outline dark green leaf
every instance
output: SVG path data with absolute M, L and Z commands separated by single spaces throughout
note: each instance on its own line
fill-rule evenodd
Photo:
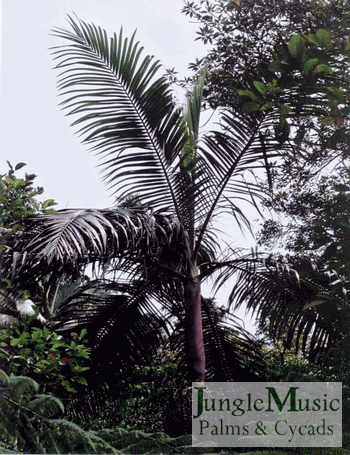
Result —
M 291 56 L 296 59 L 301 57 L 302 54 L 305 48 L 305 44 L 303 39 L 301 35 L 297 34 L 299 35 L 294 35 L 290 40 L 288 44 L 288 48 Z
M 264 95 L 267 93 L 267 88 L 265 84 L 259 81 L 253 81 L 253 83 L 255 87 L 259 92 L 260 93 Z
M 319 44 L 321 47 L 325 47 L 329 44 L 330 40 L 330 35 L 328 31 L 323 29 L 319 29 L 316 33 L 317 40 Z
M 15 166 L 15 171 L 19 170 L 20 169 L 25 166 L 26 166 L 26 163 L 21 162 L 19 163 Z

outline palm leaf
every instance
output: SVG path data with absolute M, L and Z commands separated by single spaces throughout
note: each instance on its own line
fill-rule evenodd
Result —
M 54 54 L 59 61 L 57 68 L 61 70 L 58 87 L 64 99 L 62 105 L 70 115 L 79 116 L 73 124 L 81 126 L 79 132 L 94 151 L 103 157 L 102 166 L 105 170 L 105 177 L 112 189 L 118 182 L 117 196 L 122 198 L 136 191 L 145 203 L 149 203 L 152 207 L 175 210 L 179 216 L 175 193 L 175 185 L 171 178 L 171 164 L 183 146 L 186 139 L 183 119 L 174 104 L 169 85 L 165 77 L 155 78 L 160 65 L 149 56 L 141 58 L 142 50 L 132 37 L 130 41 L 123 37 L 122 31 L 108 40 L 106 32 L 98 27 L 70 18 L 69 22 L 73 30 L 56 29 L 53 34 L 71 43 L 55 49 Z M 131 173 L 135 179 L 130 179 Z
M 341 292 L 341 282 L 337 279 L 330 280 L 327 274 L 310 266 L 308 270 L 304 269 L 302 274 L 269 258 L 258 257 L 255 252 L 245 255 L 240 255 L 232 250 L 231 255 L 235 254 L 237 258 L 211 264 L 205 274 L 219 271 L 215 284 L 219 288 L 230 278 L 235 276 L 236 280 L 229 297 L 229 302 L 236 309 L 243 305 L 257 317 L 260 327 L 267 327 L 269 335 L 273 340 L 283 339 L 287 348 L 295 347 L 296 351 L 300 350 L 312 359 L 320 352 L 329 347 L 346 333 L 348 325 L 348 305 Z M 312 305 L 316 300 L 319 305 Z
M 204 67 L 200 72 L 198 78 L 198 82 L 196 83 L 191 91 L 187 93 L 187 101 L 184 114 L 188 137 L 187 142 L 183 148 L 183 153 L 185 156 L 186 152 L 190 152 L 190 157 L 186 156 L 185 161 L 192 161 L 194 157 L 192 154 L 195 150 L 199 134 L 200 126 L 200 115 L 202 107 L 202 100 L 204 88 L 205 80 L 207 72 L 207 67 Z
M 233 120 L 229 114 L 222 115 L 223 131 L 211 133 L 202 140 L 199 135 L 199 122 L 206 68 L 201 71 L 198 82 L 188 94 L 186 108 L 183 114 L 174 105 L 170 90 L 165 78 L 154 79 L 159 66 L 158 62 L 151 64 L 152 57 L 141 58 L 142 49 L 133 40 L 124 39 L 122 33 L 108 40 L 106 32 L 97 27 L 69 18 L 73 32 L 57 28 L 55 35 L 71 43 L 55 49 L 55 56 L 59 61 L 58 68 L 62 70 L 59 81 L 59 89 L 64 98 L 63 105 L 69 114 L 77 116 L 76 125 L 83 125 L 79 131 L 95 152 L 103 156 L 102 166 L 105 170 L 107 180 L 121 198 L 137 193 L 143 202 L 155 208 L 173 211 L 189 233 L 191 238 L 195 237 L 193 226 L 197 226 L 197 239 L 196 256 L 207 227 L 212 221 L 214 212 L 220 210 L 223 204 L 232 210 L 237 221 L 241 218 L 248 223 L 233 198 L 246 200 L 261 192 L 258 186 L 246 183 L 243 173 L 262 166 L 269 170 L 268 159 L 273 156 L 272 149 L 274 145 L 261 134 L 273 124 L 272 120 L 266 117 L 253 127 L 245 126 L 241 119 Z
M 17 302 L 15 296 L 11 292 L 1 289 L 0 290 L 0 325 L 7 324 L 12 321 L 17 320 L 20 316 L 16 306 Z
M 243 211 L 239 208 L 238 201 L 251 202 L 258 208 L 255 199 L 262 197 L 261 189 L 258 185 L 251 182 L 251 177 L 247 179 L 247 173 L 254 177 L 253 171 L 257 169 L 265 169 L 269 175 L 270 170 L 268 160 L 277 156 L 276 145 L 272 139 L 268 140 L 262 135 L 262 131 L 267 130 L 274 118 L 266 116 L 253 126 L 249 126 L 240 119 L 233 118 L 227 114 L 223 114 L 221 122 L 224 131 L 217 131 L 208 133 L 198 147 L 199 163 L 198 170 L 202 175 L 198 180 L 198 192 L 203 196 L 197 199 L 196 212 L 197 210 L 198 233 L 197 250 L 202 240 L 206 235 L 216 213 L 229 210 L 233 215 L 239 226 L 242 219 L 244 224 L 249 227 L 249 221 L 244 215 Z
M 212 299 L 208 299 L 202 298 L 202 317 L 206 362 L 206 379 L 209 381 L 230 381 L 234 380 L 238 381 L 242 379 L 254 381 L 264 377 L 265 371 L 265 362 L 262 356 L 261 347 L 256 339 L 244 329 L 239 322 L 239 318 L 236 317 L 223 308 L 219 308 Z M 179 321 L 169 339 L 169 345 L 171 350 L 178 353 L 177 361 L 181 364 L 185 362 L 184 349 L 184 325 L 185 323 L 182 315 Z
M 238 319 L 226 311 L 217 307 L 208 299 L 202 299 L 203 313 L 203 321 L 204 339 L 206 351 L 206 375 L 208 380 L 220 382 L 224 381 L 255 381 L 264 377 L 265 369 L 265 363 L 262 354 L 261 347 L 256 339 L 239 324 Z
M 156 256 L 164 245 L 180 251 L 180 255 L 185 255 L 188 250 L 187 241 L 187 235 L 182 226 L 175 218 L 140 208 L 134 209 L 117 207 L 113 209 L 96 210 L 92 209 L 69 209 L 58 211 L 53 214 L 43 214 L 27 219 L 22 234 L 18 240 L 15 248 L 21 252 L 20 259 L 16 264 L 16 277 L 22 281 L 30 281 L 36 276 L 41 276 L 44 269 L 47 275 L 53 275 L 56 279 L 65 274 L 71 274 L 72 278 L 79 277 L 87 265 L 92 263 L 107 264 L 113 259 L 117 260 L 126 257 L 133 258 L 137 262 L 143 262 L 146 257 Z
M 143 364 L 151 359 L 160 343 L 163 335 L 167 330 L 167 325 L 159 310 L 150 297 L 154 297 L 148 283 L 141 280 L 131 282 L 126 279 L 124 283 L 105 280 L 87 283 L 61 303 L 53 317 L 51 324 L 54 329 L 61 331 L 79 331 L 83 328 L 87 329 L 89 343 L 92 349 L 93 362 L 103 366 L 104 372 L 107 376 L 111 369 L 115 372 L 124 373 L 135 365 Z M 112 359 L 110 355 L 110 346 L 115 346 Z M 99 368 L 93 369 L 100 372 Z

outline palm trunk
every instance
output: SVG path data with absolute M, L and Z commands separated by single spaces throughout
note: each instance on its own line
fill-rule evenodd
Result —
M 185 284 L 184 299 L 186 319 L 185 333 L 186 337 L 186 343 L 187 363 L 189 370 L 189 379 L 193 382 L 204 382 L 205 378 L 205 355 L 203 337 L 201 311 L 201 290 L 200 283 L 197 277 L 190 277 Z

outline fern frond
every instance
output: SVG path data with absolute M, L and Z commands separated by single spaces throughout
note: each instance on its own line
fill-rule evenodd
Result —
M 28 377 L 20 376 L 10 376 L 8 385 L 3 395 L 19 404 L 23 404 L 28 402 L 32 396 L 36 394 L 39 390 L 39 386 L 37 382 L 32 379 Z
M 9 381 L 9 376 L 2 370 L 0 370 L 0 387 L 6 387 L 8 385 Z
M 51 418 L 59 414 L 64 412 L 64 407 L 61 401 L 57 397 L 49 395 L 37 395 L 38 397 L 31 401 L 27 405 L 27 409 L 28 409 L 46 418 Z

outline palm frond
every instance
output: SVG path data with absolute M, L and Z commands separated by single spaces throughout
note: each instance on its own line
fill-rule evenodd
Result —
M 229 115 L 224 113 L 221 122 L 223 131 L 216 131 L 207 134 L 198 146 L 197 166 L 199 175 L 196 180 L 198 194 L 202 195 L 196 199 L 196 208 L 198 228 L 197 241 L 197 251 L 203 238 L 206 234 L 215 214 L 224 208 L 232 213 L 240 227 L 240 219 L 249 227 L 249 222 L 238 205 L 238 201 L 251 202 L 258 208 L 255 199 L 261 198 L 261 188 L 256 184 L 247 178 L 247 172 L 254 177 L 253 171 L 259 169 L 265 169 L 268 174 L 270 170 L 268 161 L 277 156 L 276 145 L 272 139 L 268 140 L 262 133 L 270 127 L 272 119 L 267 116 L 253 126 L 246 125 L 241 119 L 236 119 Z
M 56 277 L 69 273 L 73 278 L 81 276 L 81 272 L 86 265 L 98 261 L 103 265 L 112 260 L 128 256 L 133 257 L 140 262 L 145 257 L 157 256 L 162 246 L 167 245 L 176 249 L 185 255 L 188 250 L 187 241 L 187 234 L 176 218 L 140 208 L 132 209 L 118 207 L 111 209 L 96 210 L 92 209 L 69 209 L 58 211 L 53 214 L 43 214 L 27 219 L 22 233 L 16 245 L 16 250 L 21 252 L 15 272 L 23 280 L 30 280 L 44 271 L 48 275 L 52 274 Z
M 72 31 L 57 28 L 53 34 L 70 43 L 54 49 L 54 55 L 59 61 L 57 68 L 61 70 L 58 87 L 64 99 L 62 105 L 69 115 L 79 116 L 73 124 L 81 126 L 79 132 L 94 151 L 103 158 L 101 165 L 104 169 L 107 182 L 113 190 L 117 182 L 116 194 L 121 198 L 137 192 L 144 202 L 157 209 L 162 208 L 174 210 L 179 215 L 175 194 L 174 183 L 171 179 L 171 165 L 186 141 L 185 126 L 180 112 L 175 105 L 166 77 L 156 77 L 160 64 L 150 56 L 142 57 L 142 48 L 135 41 L 135 35 L 129 40 L 123 37 L 122 31 L 109 40 L 105 31 L 98 27 L 69 18 Z
M 219 308 L 207 299 L 202 299 L 203 311 L 203 323 L 204 339 L 206 351 L 206 376 L 208 380 L 220 382 L 225 381 L 257 381 L 264 377 L 266 367 L 262 354 L 261 347 L 251 334 L 245 330 L 239 322 L 238 319 L 225 310 Z
M 93 362 L 104 365 L 104 372 L 111 368 L 115 371 L 122 371 L 136 365 L 140 365 L 150 359 L 159 345 L 163 333 L 167 332 L 167 326 L 162 315 L 150 298 L 149 283 L 139 280 L 133 283 L 127 280 L 123 283 L 106 280 L 91 282 L 79 289 L 66 300 L 62 302 L 51 323 L 56 330 L 65 331 L 87 329 L 89 341 L 92 351 Z M 110 356 L 110 346 L 115 346 L 112 360 Z
M 341 282 L 337 280 L 330 280 L 326 273 L 310 267 L 301 274 L 295 270 L 268 258 L 258 257 L 255 252 L 244 256 L 237 255 L 235 259 L 209 265 L 210 272 L 219 271 L 215 284 L 218 288 L 234 276 L 236 280 L 229 297 L 229 303 L 236 309 L 243 305 L 255 315 L 261 327 L 266 327 L 271 338 L 275 340 L 283 340 L 287 348 L 293 347 L 314 359 L 316 355 L 329 347 L 346 332 L 349 320 L 350 313 L 348 305 L 341 292 Z
M 3 289 L 0 289 L 0 326 L 16 320 L 20 317 L 18 310 L 16 305 L 17 301 L 13 293 Z
M 211 299 L 206 299 L 202 297 L 202 319 L 204 340 L 206 361 L 206 379 L 209 381 L 216 381 L 220 382 L 245 380 L 255 381 L 264 377 L 265 371 L 265 363 L 262 354 L 261 347 L 256 339 L 242 327 L 239 319 L 224 309 L 218 307 L 216 303 Z M 180 319 L 168 341 L 172 351 L 178 352 L 178 361 L 181 365 L 185 360 L 183 352 L 184 346 L 184 318 Z
M 187 93 L 187 101 L 184 115 L 188 134 L 188 138 L 187 142 L 184 146 L 183 151 L 185 155 L 188 150 L 191 154 L 191 159 L 193 159 L 192 153 L 194 152 L 198 138 L 200 126 L 200 115 L 202 107 L 202 100 L 204 88 L 205 80 L 207 72 L 207 67 L 205 66 L 200 72 L 198 78 L 198 82 L 196 83 L 191 91 Z

